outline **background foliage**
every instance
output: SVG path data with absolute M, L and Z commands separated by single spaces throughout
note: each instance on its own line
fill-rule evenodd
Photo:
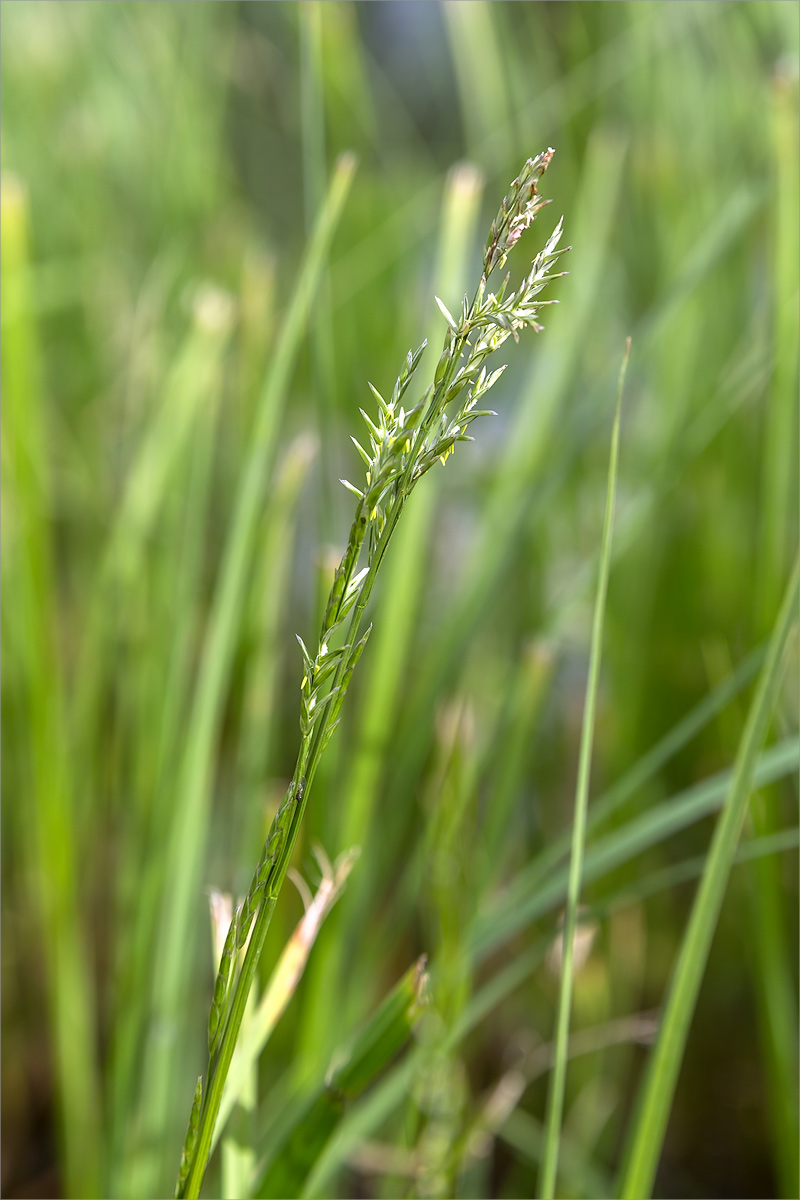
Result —
M 477 277 L 487 221 L 525 157 L 551 145 L 558 151 L 542 189 L 554 202 L 529 240 L 531 256 L 562 212 L 572 252 L 544 333 L 513 348 L 492 400 L 500 415 L 416 492 L 373 605 L 374 632 L 316 784 L 296 865 L 308 873 L 315 840 L 333 857 L 356 843 L 362 852 L 262 1062 L 252 1137 L 259 1153 L 271 1143 L 277 1116 L 321 1079 L 335 1050 L 424 951 L 432 964 L 431 1001 L 413 1053 L 347 1111 L 350 1134 L 306 1182 L 306 1195 L 534 1195 L 558 974 L 544 950 L 554 941 L 564 882 L 545 900 L 534 865 L 570 823 L 616 374 L 626 335 L 634 337 L 622 432 L 617 526 L 593 767 L 592 798 L 623 778 L 620 805 L 590 837 L 618 848 L 638 820 L 649 836 L 590 879 L 591 946 L 575 982 L 575 1029 L 592 1031 L 568 1075 L 561 1195 L 609 1194 L 646 1053 L 649 1015 L 662 1001 L 713 826 L 710 810 L 667 837 L 646 824 L 662 803 L 730 767 L 740 739 L 756 651 L 770 631 L 797 540 L 797 4 L 462 3 L 38 4 L 3 3 L 3 106 L 3 1194 L 160 1195 L 171 1189 L 202 1048 L 213 969 L 206 907 L 209 886 L 244 892 L 297 749 L 300 669 L 295 633 L 312 642 L 353 505 L 337 478 L 353 477 L 358 406 L 372 407 L 366 381 L 389 390 L 408 348 L 431 336 L 430 373 L 444 329 L 432 293 L 454 306 Z M 661 1196 L 796 1196 L 797 695 L 784 689 L 745 834 L 789 853 L 755 854 L 733 872 L 681 1075 L 656 1188 Z M 337 155 L 347 149 L 360 161 L 308 310 L 287 325 L 302 258 Z M 218 596 L 247 478 L 260 497 L 228 645 L 218 639 Z M 273 964 L 303 909 L 288 889 L 277 909 L 263 966 Z M 652 759 L 643 756 L 710 694 L 720 699 Z

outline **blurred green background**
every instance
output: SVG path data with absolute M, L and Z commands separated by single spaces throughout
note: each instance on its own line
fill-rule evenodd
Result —
M 433 966 L 430 1015 L 412 1069 L 360 1104 L 362 1123 L 306 1195 L 534 1195 L 558 975 L 546 958 L 563 898 L 536 893 L 535 863 L 570 822 L 615 385 L 626 334 L 632 335 L 592 796 L 628 780 L 599 835 L 613 843 L 672 797 L 730 767 L 739 742 L 756 653 L 770 630 L 797 541 L 798 108 L 796 3 L 427 3 L 53 3 L 2 3 L 3 761 L 3 1194 L 10 1197 L 170 1194 L 196 1075 L 205 1068 L 204 1031 L 212 980 L 207 889 L 244 891 L 297 751 L 301 636 L 311 645 L 353 506 L 338 477 L 358 478 L 359 405 L 372 411 L 367 379 L 387 395 L 408 348 L 431 336 L 426 382 L 444 331 L 432 294 L 453 305 L 476 285 L 487 224 L 524 159 L 550 145 L 557 151 L 541 190 L 554 200 L 516 253 L 519 272 L 563 212 L 571 252 L 543 333 L 505 348 L 509 368 L 491 399 L 499 414 L 414 493 L 376 598 L 373 635 L 314 789 L 296 865 L 313 878 L 310 847 L 362 847 L 345 895 L 322 930 L 300 988 L 262 1059 L 256 1143 L 421 952 Z M 655 1194 L 668 1197 L 797 1196 L 797 701 L 792 682 L 781 699 L 745 838 L 774 840 L 734 870 L 681 1075 Z M 616 859 L 586 885 L 594 938 L 576 981 L 574 1025 L 596 1038 L 569 1069 L 560 1195 L 609 1195 L 646 1054 L 641 1034 L 666 987 L 713 824 L 707 814 Z M 359 161 L 330 250 L 320 255 L 306 314 L 294 289 L 337 156 L 350 150 Z M 289 887 L 277 908 L 263 967 L 271 965 L 303 909 Z M 713 703 L 651 760 L 643 756 L 711 694 Z M 240 585 L 222 619 L 221 587 L 238 552 Z

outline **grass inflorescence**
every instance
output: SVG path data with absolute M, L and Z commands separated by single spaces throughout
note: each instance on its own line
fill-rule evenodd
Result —
M 444 463 L 458 441 L 472 440 L 467 430 L 476 418 L 492 414 L 476 406 L 502 375 L 502 367 L 487 375 L 485 363 L 492 353 L 522 328 L 543 329 L 536 318 L 545 301 L 535 298 L 556 275 L 550 270 L 560 253 L 561 221 L 518 288 L 510 292 L 508 274 L 497 293 L 488 290 L 488 281 L 545 204 L 536 186 L 555 152 L 551 149 L 527 161 L 510 188 L 491 227 L 483 258 L 483 274 L 471 304 L 465 296 L 458 321 L 438 300 L 448 325 L 444 345 L 431 383 L 417 402 L 407 408 L 403 404 L 426 346 L 409 352 L 388 401 L 370 384 L 378 407 L 377 422 L 361 411 L 368 430 L 369 451 L 353 439 L 367 469 L 362 489 L 343 481 L 358 500 L 345 552 L 335 573 L 314 655 L 299 638 L 304 670 L 301 686 L 300 748 L 292 780 L 274 818 L 248 892 L 234 915 L 223 947 L 208 1022 L 209 1065 L 205 1085 L 196 1089 L 175 1196 L 197 1196 L 210 1149 L 221 1099 L 248 996 L 277 898 L 290 862 L 319 760 L 336 728 L 344 699 L 371 628 L 360 634 L 362 618 L 390 540 L 408 497 L 420 479 L 438 461 Z M 247 947 L 240 975 L 235 973 L 236 956 Z

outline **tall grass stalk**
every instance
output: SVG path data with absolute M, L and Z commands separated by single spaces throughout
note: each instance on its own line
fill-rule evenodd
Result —
M 284 451 L 263 516 L 262 525 L 257 539 L 259 549 L 254 571 L 242 643 L 247 657 L 247 676 L 243 691 L 242 728 L 237 758 L 237 776 L 241 780 L 237 805 L 240 833 L 232 840 L 245 863 L 262 838 L 264 817 L 260 799 L 276 741 L 274 733 L 280 702 L 281 628 L 288 596 L 298 499 L 318 450 L 315 439 L 301 433 Z
M 619 377 L 613 428 L 599 574 L 594 613 L 589 670 L 580 747 L 568 888 L 561 957 L 561 979 L 556 1030 L 554 1063 L 548 1096 L 544 1154 L 539 1191 L 544 1200 L 549 1200 L 555 1193 L 560 1134 L 565 1088 L 573 982 L 573 960 L 583 865 L 596 704 L 599 681 L 603 631 L 610 565 L 616 490 L 622 396 L 630 349 L 629 339 Z
M 774 371 L 766 418 L 761 471 L 760 523 L 755 576 L 756 619 L 759 632 L 765 634 L 778 599 L 792 540 L 792 514 L 797 512 L 796 449 L 797 442 L 798 314 L 797 264 L 798 256 L 798 123 L 796 85 L 779 65 L 772 78 L 772 123 L 776 178 L 773 241 L 774 281 Z M 792 965 L 795 953 L 785 917 L 784 885 L 778 861 L 766 858 L 752 864 L 750 891 L 751 938 L 760 1036 L 766 1063 L 775 1164 L 782 1196 L 800 1194 L 798 1072 L 797 992 Z M 764 837 L 777 832 L 782 824 L 779 798 L 773 788 L 753 795 L 749 809 L 754 830 Z
M 305 672 L 301 686 L 301 744 L 293 776 L 267 838 L 248 893 L 232 920 L 215 986 L 209 1020 L 209 1065 L 205 1084 L 196 1090 L 176 1192 L 179 1197 L 197 1197 L 203 1177 L 223 1092 L 247 1002 L 272 915 L 292 855 L 319 760 L 337 724 L 344 697 L 371 630 L 361 633 L 363 616 L 391 538 L 413 487 L 436 462 L 445 462 L 458 441 L 471 440 L 468 427 L 486 412 L 476 406 L 503 373 L 502 367 L 487 375 L 485 363 L 494 351 L 523 328 L 542 329 L 536 317 L 547 302 L 536 298 L 555 274 L 550 271 L 559 254 L 560 222 L 516 291 L 509 291 L 507 275 L 497 293 L 487 291 L 488 282 L 545 204 L 536 185 L 552 159 L 551 149 L 526 162 L 493 221 L 483 256 L 483 274 L 471 304 L 465 296 L 458 319 L 437 299 L 448 329 L 431 385 L 408 411 L 403 404 L 425 347 L 409 353 L 388 401 L 370 384 L 378 407 L 377 423 L 362 411 L 368 432 L 368 450 L 352 439 L 367 468 L 363 489 L 342 481 L 358 499 L 345 553 L 335 575 L 315 654 L 311 654 L 299 638 Z M 240 974 L 235 973 L 236 956 L 247 945 Z

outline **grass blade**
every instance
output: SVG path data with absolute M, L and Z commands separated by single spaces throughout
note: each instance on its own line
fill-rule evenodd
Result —
M 116 904 L 121 915 L 113 982 L 119 996 L 126 997 L 115 1022 L 108 1069 L 109 1136 L 111 1148 L 106 1188 L 109 1194 L 121 1193 L 119 1173 L 126 1160 L 125 1148 L 135 1110 L 142 1032 L 147 1016 L 152 931 L 155 927 L 163 883 L 159 853 L 169 830 L 170 804 L 182 735 L 182 722 L 191 693 L 194 620 L 202 591 L 203 543 L 207 534 L 210 481 L 214 454 L 219 393 L 227 339 L 208 327 L 196 326 L 178 357 L 186 372 L 183 386 L 193 392 L 194 429 L 186 432 L 182 449 L 171 469 L 170 488 L 153 511 L 162 526 L 172 526 L 180 536 L 180 549 L 168 565 L 176 568 L 178 585 L 171 588 L 173 599 L 146 652 L 136 656 L 136 667 L 127 678 L 128 689 L 139 693 L 129 721 L 139 763 L 150 759 L 150 771 L 130 792 L 122 786 L 127 853 L 115 876 Z M 100 571 L 94 594 L 107 597 L 88 619 L 84 642 L 85 708 L 76 700 L 78 729 L 89 735 L 91 729 L 83 723 L 90 708 L 99 717 L 105 692 L 98 686 L 114 659 L 114 641 L 125 627 L 120 600 L 113 604 L 103 582 L 114 577 Z M 135 562 L 137 582 L 119 592 L 132 610 L 148 585 L 154 589 L 162 566 L 158 556 L 134 545 L 123 551 L 129 562 Z M 164 390 L 164 406 L 181 401 L 181 394 Z M 139 473 L 147 450 L 141 448 L 132 470 Z M 108 543 L 110 548 L 119 537 L 121 515 Z M 112 639 L 110 616 L 120 623 Z M 151 687 L 142 687 L 142 676 L 154 678 Z M 91 764 L 87 762 L 87 778 L 93 778 Z M 106 551 L 105 565 L 113 560 Z
M 545 1131 L 534 1116 L 517 1107 L 498 1130 L 498 1136 L 513 1150 L 536 1166 L 540 1164 L 545 1145 Z M 563 1169 L 567 1184 L 575 1195 L 586 1194 L 584 1189 L 589 1186 L 595 1196 L 605 1195 L 610 1189 L 611 1182 L 587 1157 L 582 1147 L 565 1136 L 563 1140 L 565 1152 Z
M 616 490 L 622 393 L 630 351 L 629 338 L 620 372 L 613 429 L 599 575 L 594 616 L 589 671 L 581 739 L 566 914 L 564 926 L 560 990 L 555 1043 L 555 1059 L 548 1097 L 544 1154 L 539 1191 L 544 1200 L 554 1197 L 558 1160 L 560 1132 L 565 1089 L 573 976 L 573 952 L 581 885 L 597 692 L 599 680 L 605 608 L 611 559 L 611 549 Z
M 773 160 L 776 177 L 773 236 L 774 288 L 774 368 L 764 430 L 757 565 L 755 572 L 756 616 L 758 631 L 767 633 L 796 534 L 797 494 L 796 447 L 797 442 L 798 318 L 798 233 L 796 217 L 798 206 L 798 120 L 795 88 L 777 71 L 772 85 Z M 791 1197 L 800 1193 L 798 1167 L 798 1055 L 797 997 L 793 965 L 795 954 L 787 924 L 783 880 L 775 860 L 763 859 L 753 864 L 750 891 L 751 935 L 759 1029 L 766 1069 L 776 1172 L 780 1195 Z M 778 829 L 781 821 L 777 796 L 772 789 L 751 797 L 751 819 L 755 832 L 766 835 Z
M 651 1059 L 633 1125 L 619 1194 L 627 1200 L 650 1197 L 688 1033 L 748 804 L 759 747 L 765 735 L 781 679 L 785 646 L 796 615 L 798 592 L 798 565 L 796 561 L 773 632 L 740 744 L 726 802 L 717 825 L 705 869 L 675 969 L 659 1037 Z
M 786 924 L 783 881 L 779 863 L 773 858 L 761 857 L 752 863 L 749 885 L 752 954 L 754 963 L 753 980 L 757 1000 L 759 1029 L 768 1080 L 772 1138 L 780 1196 L 792 1197 L 800 1191 L 798 1180 L 798 1052 L 797 999 L 792 967 L 793 952 Z M 776 800 L 771 790 L 752 795 L 750 810 L 753 830 L 760 835 L 752 841 L 769 841 L 786 835 L 780 828 Z
M 60 1138 L 63 1142 L 64 1188 L 69 1196 L 95 1195 L 101 1162 L 102 1122 L 95 1042 L 97 1019 L 90 956 L 80 918 L 83 872 L 75 822 L 75 789 L 66 723 L 63 664 L 57 638 L 58 588 L 53 542 L 53 502 L 41 361 L 33 308 L 29 301 L 29 201 L 23 185 L 11 176 L 3 180 L 1 220 L 3 272 L 2 303 L 14 316 L 3 324 L 2 373 L 5 401 L 2 412 L 3 508 L 3 594 L 4 646 L 12 647 L 13 701 L 21 716 L 19 732 L 26 767 L 15 803 L 25 810 L 25 825 L 18 850 L 30 873 L 27 900 L 40 919 L 47 984 L 48 1013 L 55 1063 Z

